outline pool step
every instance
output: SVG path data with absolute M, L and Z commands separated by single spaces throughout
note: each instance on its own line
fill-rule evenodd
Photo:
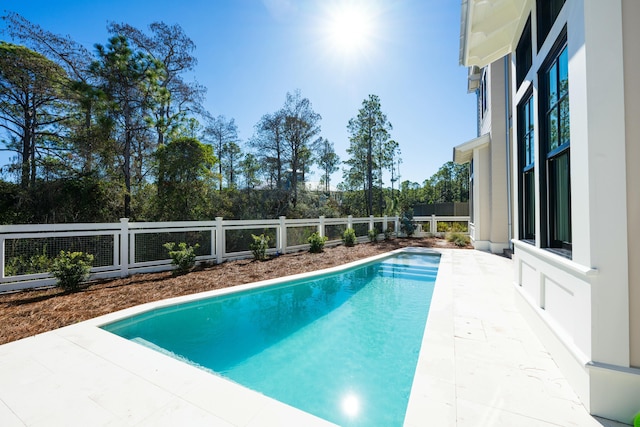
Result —
M 438 267 L 428 266 L 423 266 L 409 265 L 389 263 L 381 263 L 378 268 L 382 271 L 399 271 L 411 273 L 422 274 L 434 274 L 438 272 Z
M 411 280 L 434 280 L 437 274 L 437 267 L 412 266 L 402 265 L 400 264 L 382 263 L 378 271 L 378 275 L 384 277 L 390 277 Z

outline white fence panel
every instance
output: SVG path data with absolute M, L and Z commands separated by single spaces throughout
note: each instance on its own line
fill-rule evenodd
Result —
M 185 242 L 191 245 L 198 244 L 197 261 L 201 263 L 219 263 L 230 260 L 252 257 L 249 245 L 252 241 L 251 234 L 266 233 L 273 238 L 267 252 L 272 255 L 308 249 L 307 236 L 316 231 L 328 237 L 327 246 L 341 244 L 343 231 L 350 227 L 355 230 L 359 242 L 368 241 L 368 230 L 380 230 L 383 234 L 390 226 L 395 234 L 400 233 L 400 219 L 396 217 L 372 217 L 354 218 L 350 216 L 345 218 L 332 218 L 288 219 L 284 217 L 267 220 L 228 220 L 218 217 L 213 221 L 148 222 L 134 223 L 123 217 L 119 223 L 8 225 L 0 226 L 0 292 L 53 285 L 55 281 L 49 273 L 50 262 L 61 250 L 80 251 L 94 255 L 94 266 L 91 270 L 91 279 L 123 277 L 132 273 L 153 272 L 168 270 L 173 268 L 167 249 L 162 246 L 168 242 Z M 429 233 L 419 229 L 418 235 L 438 235 L 437 222 L 464 222 L 468 224 L 469 217 L 431 217 L 414 217 L 415 222 L 429 225 Z

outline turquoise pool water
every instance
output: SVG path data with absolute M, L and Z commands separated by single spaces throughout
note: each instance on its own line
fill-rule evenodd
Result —
M 158 309 L 106 325 L 104 329 L 215 373 L 288 404 L 343 426 L 401 426 L 404 419 L 439 262 L 438 254 L 400 253 L 392 257 L 334 274 L 324 275 Z

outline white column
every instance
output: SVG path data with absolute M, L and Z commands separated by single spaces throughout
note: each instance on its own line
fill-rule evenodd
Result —
M 572 260 L 583 266 L 597 269 L 599 273 L 591 288 L 591 357 L 594 361 L 629 367 L 629 293 L 627 223 L 627 211 L 625 107 L 622 19 L 622 0 L 583 0 L 584 11 L 578 5 L 570 12 L 568 30 L 569 82 L 570 102 L 572 229 L 573 247 Z M 581 16 L 585 24 L 579 25 Z M 601 226 L 605 218 L 606 227 Z

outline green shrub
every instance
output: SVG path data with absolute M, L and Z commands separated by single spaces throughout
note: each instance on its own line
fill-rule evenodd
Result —
M 168 253 L 172 261 L 172 265 L 176 266 L 175 273 L 178 274 L 188 273 L 195 265 L 196 259 L 195 249 L 199 248 L 199 244 L 192 246 L 184 242 L 177 244 L 174 242 L 167 242 L 162 246 L 169 251 Z
M 384 238 L 385 240 L 389 240 L 392 238 L 393 234 L 393 229 L 389 227 L 386 227 L 388 228 L 384 230 Z
M 448 241 L 453 243 L 457 246 L 460 247 L 464 247 L 468 245 L 469 243 L 469 237 L 462 233 L 458 232 L 453 232 L 448 235 L 447 238 Z
M 312 253 L 318 253 L 322 252 L 325 244 L 325 242 L 329 239 L 325 236 L 321 236 L 319 232 L 315 232 L 308 237 L 308 242 L 310 245 L 309 251 Z
M 267 257 L 266 251 L 267 251 L 270 238 L 264 234 L 257 236 L 252 233 L 253 242 L 249 246 L 250 249 L 255 259 L 261 261 L 265 260 Z
M 355 230 L 351 228 L 347 228 L 344 232 L 342 237 L 343 243 L 347 246 L 354 246 L 356 243 L 356 237 Z
M 368 237 L 370 242 L 373 243 L 377 241 L 378 232 L 374 229 L 368 231 Z
M 441 221 L 437 223 L 437 231 L 440 232 L 455 232 L 453 233 L 468 232 L 468 223 L 465 221 L 443 222 Z
M 82 252 L 73 252 L 61 251 L 57 257 L 53 261 L 51 265 L 51 273 L 57 280 L 57 286 L 67 291 L 73 292 L 78 290 L 80 283 L 86 280 L 89 275 L 94 256 L 90 254 L 86 254 Z
M 47 272 L 51 270 L 52 259 L 47 256 L 44 252 L 40 254 L 33 255 L 28 258 L 24 256 L 15 256 L 9 258 L 5 266 L 5 277 Z
M 406 212 L 402 214 L 400 230 L 405 233 L 409 238 L 414 234 L 416 229 L 416 225 L 413 219 L 413 212 Z

